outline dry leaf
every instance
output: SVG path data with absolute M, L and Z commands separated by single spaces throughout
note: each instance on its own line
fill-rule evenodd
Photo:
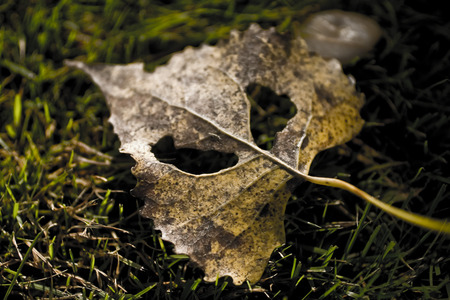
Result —
M 121 141 L 121 151 L 132 155 L 138 164 L 132 169 L 139 182 L 132 194 L 145 200 L 142 215 L 153 219 L 156 229 L 161 230 L 163 239 L 174 243 L 176 252 L 186 254 L 205 271 L 205 280 L 214 281 L 219 276 L 231 276 L 235 284 L 240 284 L 247 280 L 253 284 L 260 279 L 273 249 L 285 242 L 284 225 L 284 212 L 292 185 L 292 170 L 307 173 L 314 156 L 322 150 L 348 141 L 360 131 L 363 122 L 359 114 L 363 99 L 342 71 L 339 63 L 335 60 L 326 61 L 318 56 L 310 55 L 303 40 L 279 35 L 274 29 L 264 30 L 253 24 L 246 32 L 232 32 L 229 41 L 215 46 L 204 45 L 197 49 L 189 48 L 173 56 L 167 65 L 158 68 L 152 73 L 143 72 L 143 63 L 124 65 L 89 65 L 73 61 L 67 63 L 88 73 L 104 93 L 111 112 L 110 120 Z M 298 112 L 278 135 L 270 152 L 259 149 L 253 141 L 249 125 L 250 107 L 245 91 L 249 84 L 258 84 L 290 97 Z M 175 147 L 217 151 L 236 154 L 240 159 L 235 166 L 212 174 L 193 175 L 180 170 L 173 165 L 158 161 L 150 150 L 160 139 L 167 136 L 173 137 Z

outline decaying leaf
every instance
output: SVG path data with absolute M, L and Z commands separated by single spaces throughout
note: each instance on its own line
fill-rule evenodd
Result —
M 176 252 L 188 254 L 205 272 L 205 280 L 212 281 L 219 276 L 231 276 L 236 285 L 248 280 L 253 284 L 260 279 L 273 249 L 285 242 L 283 219 L 286 203 L 294 184 L 292 170 L 307 173 L 314 156 L 321 150 L 346 142 L 359 132 L 363 123 L 358 111 L 363 103 L 363 96 L 356 91 L 336 60 L 325 61 L 320 56 L 310 55 L 303 39 L 283 37 L 273 29 L 265 30 L 253 24 L 246 32 L 232 32 L 229 41 L 213 46 L 204 45 L 197 49 L 189 48 L 173 56 L 167 65 L 158 68 L 152 73 L 145 72 L 141 63 L 126 65 L 89 65 L 73 61 L 67 63 L 87 72 L 103 92 L 111 111 L 111 122 L 121 141 L 121 151 L 130 154 L 137 162 L 132 171 L 139 181 L 132 194 L 146 201 L 141 215 L 154 219 L 155 228 L 162 231 L 162 238 L 174 243 Z M 250 105 L 244 90 L 251 84 L 259 84 L 271 89 L 280 95 L 286 94 L 296 106 L 297 113 L 277 136 L 270 152 L 259 149 L 254 142 L 250 130 Z M 240 159 L 235 166 L 212 174 L 193 175 L 180 170 L 171 164 L 158 161 L 150 149 L 165 136 L 173 137 L 175 147 L 217 151 L 236 154 Z

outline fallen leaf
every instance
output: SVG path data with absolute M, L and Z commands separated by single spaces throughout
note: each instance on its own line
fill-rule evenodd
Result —
M 348 141 L 360 131 L 363 121 L 358 112 L 364 101 L 335 59 L 327 61 L 316 55 L 311 55 L 302 39 L 280 35 L 274 29 L 264 30 L 253 24 L 246 32 L 232 32 L 229 41 L 213 46 L 204 45 L 198 48 L 188 48 L 172 57 L 167 65 L 159 67 L 152 73 L 144 72 L 142 63 L 123 65 L 87 65 L 81 62 L 72 61 L 66 63 L 85 71 L 103 91 L 111 113 L 110 121 L 121 142 L 121 151 L 130 154 L 137 161 L 132 173 L 139 179 L 132 194 L 146 201 L 141 214 L 154 220 L 155 228 L 161 231 L 162 238 L 173 243 L 176 252 L 186 254 L 204 270 L 207 282 L 222 276 L 232 276 L 234 284 L 241 284 L 246 280 L 253 284 L 259 280 L 275 247 L 285 243 L 284 218 L 286 203 L 296 182 L 292 176 L 308 172 L 312 160 L 319 151 Z M 297 113 L 277 135 L 270 151 L 261 150 L 255 143 L 250 130 L 250 104 L 244 91 L 251 84 L 258 84 L 271 89 L 279 95 L 287 95 L 297 108 Z M 161 138 L 172 136 L 176 148 L 188 148 L 233 153 L 240 159 L 235 166 L 210 174 L 195 175 L 182 171 L 170 163 L 158 161 L 151 149 Z

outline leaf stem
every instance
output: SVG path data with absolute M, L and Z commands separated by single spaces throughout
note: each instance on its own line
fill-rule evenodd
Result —
M 310 182 L 317 184 L 339 188 L 347 191 L 355 195 L 379 208 L 384 211 L 400 219 L 420 227 L 431 230 L 448 234 L 450 234 L 450 223 L 446 220 L 440 220 L 405 211 L 405 210 L 395 207 L 383 202 L 349 183 L 339 179 L 318 177 L 306 175 L 304 179 Z
M 270 154 L 264 154 L 294 176 L 298 177 L 315 184 L 339 188 L 347 191 L 372 204 L 382 210 L 398 218 L 414 225 L 422 227 L 426 229 L 444 233 L 446 234 L 450 234 L 450 223 L 446 220 L 441 220 L 424 216 L 414 213 L 405 211 L 405 210 L 392 206 L 376 198 L 353 185 L 345 181 L 339 179 L 313 176 L 305 174 L 287 164 L 278 158 Z

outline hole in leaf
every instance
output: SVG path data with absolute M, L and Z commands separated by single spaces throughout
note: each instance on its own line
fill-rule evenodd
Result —
M 233 153 L 224 153 L 212 150 L 208 151 L 203 151 L 190 148 L 184 148 L 176 149 L 174 145 L 174 140 L 170 135 L 162 138 L 152 147 L 152 151 L 157 159 L 162 162 L 174 165 L 181 170 L 193 174 L 203 174 L 214 173 L 233 166 L 237 164 L 239 158 Z
M 269 88 L 256 84 L 250 84 L 246 90 L 247 96 L 251 104 L 250 123 L 251 131 L 257 145 L 262 149 L 269 150 L 273 147 L 273 143 L 276 133 L 284 129 L 287 124 L 288 120 L 295 116 L 297 109 L 294 103 L 290 101 L 289 97 L 286 95 L 278 95 Z

